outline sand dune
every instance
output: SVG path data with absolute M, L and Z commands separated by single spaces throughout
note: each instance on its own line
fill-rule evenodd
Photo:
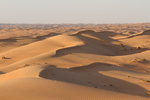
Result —
M 35 100 L 33 99 L 40 100 L 78 100 L 88 100 L 101 100 L 99 99 L 105 100 L 118 99 L 122 100 L 126 100 L 127 97 L 128 99 L 129 100 L 149 100 L 145 98 L 128 95 L 120 94 L 114 92 L 101 90 L 84 87 L 72 84 L 65 83 L 54 81 L 42 79 L 30 78 L 26 78 L 24 79 L 19 79 L 8 81 L 2 82 L 0 85 L 1 91 L 0 89 L 1 97 L 1 98 L 6 100 L 10 100 L 10 98 L 14 100 L 18 100 L 20 99 L 24 100 L 28 99 L 29 100 Z M 11 89 L 8 92 L 7 88 Z M 9 96 L 9 97 L 7 96 L 8 94 Z M 11 81 L 11 85 L 10 83 Z M 6 92 L 7 90 L 7 94 Z M 29 92 L 30 91 L 32 92 Z
M 58 49 L 70 47 L 83 45 L 84 43 L 77 38 L 70 36 L 59 35 L 59 36 L 54 37 L 46 39 L 41 41 L 35 42 L 31 44 L 19 47 L 8 51 L 0 54 L 0 56 L 2 59 L 1 67 L 2 66 L 6 66 L 14 63 L 15 62 L 19 61 L 33 57 L 34 57 L 47 53 L 51 53 L 51 52 L 56 50 Z M 4 59 L 2 58 L 5 57 Z M 53 56 L 53 53 L 52 54 Z
M 143 92 L 142 87 L 140 90 L 140 87 L 132 85 L 133 84 L 123 82 L 119 84 L 117 83 L 119 82 L 114 82 L 115 84 L 111 83 L 112 82 L 116 80 L 112 78 L 108 79 L 108 78 L 103 76 L 99 77 L 101 82 L 100 83 L 98 82 L 100 87 L 95 86 L 95 80 L 87 81 L 90 80 L 88 74 L 91 72 L 87 73 L 87 72 L 90 68 L 86 71 L 87 67 L 86 69 L 81 68 L 82 69 L 76 68 L 70 69 L 70 71 L 66 69 L 58 69 L 52 66 L 47 67 L 37 66 L 29 66 L 31 67 L 24 68 L 14 71 L 8 73 L 0 76 L 0 80 L 1 80 L 0 86 L 1 90 L 0 91 L 2 99 L 9 100 L 9 98 L 16 100 L 22 99 L 23 100 L 29 99 L 30 100 L 36 99 L 39 100 L 47 100 L 51 99 L 56 100 L 77 100 L 75 99 L 83 100 L 81 99 L 97 100 L 101 99 L 106 100 L 117 99 L 124 100 L 121 98 L 127 98 L 130 100 L 134 99 L 135 100 L 147 100 L 147 97 L 143 97 L 137 96 L 138 92 L 136 89 L 141 91 L 139 92 Z M 124 85 L 129 86 L 129 89 L 133 88 L 135 92 L 135 94 L 130 93 L 131 91 L 130 89 L 123 92 L 119 91 L 120 93 L 113 91 L 114 88 L 118 88 L 116 86 L 121 84 Z M 74 83 L 79 84 L 75 82 L 80 83 L 85 86 L 71 84 Z M 123 87 L 122 90 L 124 90 L 128 87 Z M 95 75 L 90 77 L 92 78 L 93 77 L 98 77 Z M 98 69 L 94 67 L 94 71 Z M 7 88 L 11 89 L 8 92 Z M 91 65 L 91 68 L 93 68 L 93 65 Z M 48 77 L 51 80 L 47 80 Z M 71 83 L 69 81 L 75 81 Z M 5 96 L 9 94 L 9 97 Z M 131 96 L 131 94 L 134 95 L 136 96 Z M 59 82 L 59 81 L 63 81 L 64 82 Z M 2 91 L 7 91 L 7 93 L 5 92 Z M 32 93 L 30 92 L 28 91 L 32 91 Z M 46 79 L 42 79 L 45 78 L 47 78 Z M 107 94 L 107 96 L 104 95 Z M 39 78 L 42 77 L 44 78 Z M 110 85 L 113 84 L 112 86 Z M 101 88 L 104 87 L 106 88 Z M 74 91 L 69 91 L 72 90 Z M 127 95 L 126 92 L 126 91 L 127 91 Z
M 140 33 L 127 35 L 122 33 L 118 33 L 111 31 L 98 31 L 92 30 L 88 27 L 90 29 L 83 30 L 71 29 L 64 34 L 59 32 L 53 32 L 46 34 L 38 34 L 26 36 L 11 37 L 0 40 L 0 46 L 2 46 L 2 50 L 0 50 L 0 99 L 5 100 L 72 100 L 150 100 L 150 68 L 149 70 L 150 62 L 150 56 L 149 58 L 150 53 L 149 38 L 150 40 L 149 31 L 147 31 Z

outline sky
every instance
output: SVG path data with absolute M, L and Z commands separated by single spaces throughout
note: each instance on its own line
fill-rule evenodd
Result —
M 139 23 L 150 22 L 150 0 L 0 0 L 0 23 L 6 23 L 37 24 L 71 24 L 88 23 L 98 24 L 119 23 Z

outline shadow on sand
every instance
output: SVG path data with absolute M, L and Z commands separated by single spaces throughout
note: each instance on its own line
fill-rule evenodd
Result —
M 101 71 L 117 70 L 125 70 L 123 69 L 122 69 L 117 66 L 109 64 L 103 63 L 94 63 L 89 65 L 76 67 L 68 69 L 62 68 L 56 68 L 56 66 L 51 65 L 46 67 L 43 71 L 41 71 L 39 76 L 43 78 L 49 79 L 51 80 L 55 80 L 59 81 L 68 82 L 81 85 L 95 88 L 100 89 L 108 90 L 116 92 L 122 93 L 139 96 L 143 96 L 148 97 L 144 94 L 146 93 L 146 89 L 135 84 L 133 84 L 123 80 L 108 76 L 106 76 L 98 72 Z
M 111 31 L 97 32 L 96 32 L 89 30 L 85 30 L 87 31 L 83 31 L 76 33 L 78 34 L 72 35 L 78 37 L 80 39 L 84 42 L 84 45 L 75 47 L 68 48 L 62 49 L 56 51 L 56 56 L 54 57 L 58 57 L 63 56 L 68 54 L 77 53 L 84 53 L 100 55 L 111 56 L 116 56 L 127 55 L 134 54 L 146 51 L 146 50 L 150 50 L 147 48 L 139 48 L 131 47 L 121 44 L 118 40 L 110 38 L 118 34 L 120 33 L 109 32 Z M 117 45 L 112 43 L 117 42 L 119 44 Z

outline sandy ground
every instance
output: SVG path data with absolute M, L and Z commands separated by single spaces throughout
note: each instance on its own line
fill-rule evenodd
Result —
M 84 26 L 84 29 L 80 30 L 79 27 L 68 26 L 64 28 L 54 29 L 47 30 L 43 29 L 40 30 L 36 29 L 1 29 L 0 32 L 0 99 L 3 100 L 150 100 L 150 35 L 150 31 L 139 31 L 138 27 L 133 24 L 135 32 L 131 35 L 131 29 L 125 31 L 116 32 L 115 30 L 119 29 L 117 25 L 105 25 L 104 31 L 98 31 L 98 26 L 95 27 L 91 26 Z M 106 26 L 111 30 L 105 30 Z M 132 25 L 123 25 L 126 26 L 133 26 Z

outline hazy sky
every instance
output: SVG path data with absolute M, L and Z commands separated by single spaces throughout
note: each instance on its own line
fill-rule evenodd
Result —
M 50 24 L 59 23 L 97 23 L 101 24 L 106 23 L 133 23 L 146 22 L 150 22 L 150 0 L 0 0 L 0 23 L 46 23 Z

